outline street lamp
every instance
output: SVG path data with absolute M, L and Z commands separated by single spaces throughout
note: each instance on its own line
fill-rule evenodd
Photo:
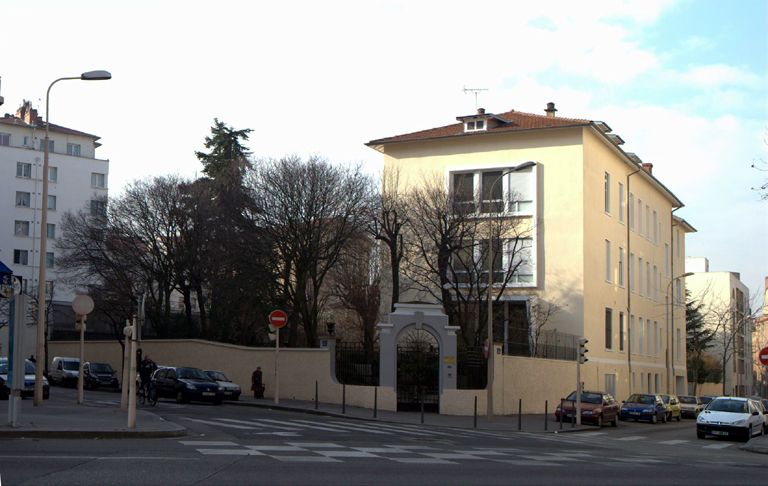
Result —
M 46 316 L 45 293 L 47 238 L 47 224 L 49 153 L 49 100 L 51 88 L 59 81 L 68 80 L 83 80 L 90 81 L 111 79 L 111 75 L 108 71 L 97 70 L 83 73 L 77 77 L 64 77 L 54 80 L 47 89 L 46 98 L 45 132 L 44 147 L 44 161 L 43 166 L 40 229 L 39 275 L 38 280 L 38 315 L 36 345 L 36 355 L 38 360 L 45 359 L 45 328 Z M 35 376 L 34 405 L 39 406 L 43 404 L 43 396 L 42 375 L 44 365 L 36 367 Z
M 674 326 L 674 322 L 670 322 L 670 312 L 673 320 L 674 316 L 673 310 L 669 307 L 674 306 L 674 302 L 670 302 L 670 292 L 672 283 L 677 280 L 691 276 L 695 273 L 692 272 L 687 272 L 671 279 L 668 283 L 665 295 L 665 306 L 667 326 L 666 358 L 667 372 L 667 394 L 671 394 L 671 377 L 674 376 L 674 368 L 673 351 L 670 345 L 672 335 L 670 326 Z
M 495 356 L 493 332 L 492 294 L 493 282 L 493 263 L 495 259 L 493 244 L 493 229 L 492 225 L 493 219 L 490 215 L 488 218 L 488 248 L 489 254 L 488 267 L 488 279 L 487 298 L 488 302 L 487 319 L 487 354 L 488 358 L 487 367 L 487 410 L 486 415 L 488 421 L 494 421 L 493 387 L 494 375 L 494 368 L 493 364 Z M 532 161 L 528 161 L 519 165 L 504 171 L 497 177 L 491 185 L 488 192 L 490 196 L 497 182 L 508 174 L 526 169 L 537 165 Z

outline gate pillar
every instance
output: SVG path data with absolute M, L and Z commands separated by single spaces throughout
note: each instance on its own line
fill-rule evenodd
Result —
M 396 303 L 394 312 L 388 314 L 388 322 L 378 324 L 380 349 L 380 386 L 397 387 L 397 348 L 398 340 L 403 331 L 409 328 L 424 329 L 434 335 L 438 342 L 440 357 L 439 361 L 440 371 L 440 391 L 447 389 L 456 389 L 457 375 L 457 340 L 456 333 L 460 328 L 456 326 L 450 326 L 448 316 L 444 313 L 441 305 L 435 304 Z

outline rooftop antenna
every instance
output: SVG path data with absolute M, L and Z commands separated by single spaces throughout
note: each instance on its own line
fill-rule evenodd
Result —
M 478 105 L 478 93 L 483 91 L 487 91 L 489 89 L 483 88 L 468 88 L 464 85 L 463 90 L 465 94 L 469 93 L 473 93 L 475 98 L 475 108 L 477 111 Z

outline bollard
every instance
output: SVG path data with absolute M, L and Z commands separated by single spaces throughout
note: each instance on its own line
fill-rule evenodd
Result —
M 374 402 L 373 417 L 376 418 L 377 418 L 377 393 L 378 387 L 374 387 Z
M 315 410 L 318 410 L 318 404 L 319 406 L 318 399 L 318 382 L 316 379 L 315 386 L 315 400 L 314 406 Z
M 421 424 L 424 424 L 424 403 L 422 399 L 421 404 L 421 415 L 420 420 Z
M 561 399 L 560 411 L 559 420 L 559 428 L 561 431 L 563 427 L 564 415 L 563 400 Z
M 473 424 L 473 428 L 476 429 L 477 429 L 477 398 L 478 400 L 477 394 L 474 398 L 474 409 Z
M 345 384 L 343 384 L 342 387 L 342 414 L 345 414 L 346 406 L 346 391 Z
M 548 400 L 545 400 L 545 409 L 544 426 L 544 430 L 547 431 L 548 431 Z
M 520 397 L 518 407 L 518 431 L 522 430 L 521 421 L 522 423 L 522 400 Z

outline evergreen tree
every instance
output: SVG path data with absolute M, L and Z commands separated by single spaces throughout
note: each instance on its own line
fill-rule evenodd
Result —
M 210 153 L 196 152 L 196 155 L 203 165 L 203 172 L 212 179 L 219 180 L 223 175 L 236 176 L 241 180 L 246 171 L 250 166 L 248 159 L 250 152 L 242 145 L 241 141 L 248 141 L 251 129 L 236 130 L 215 118 L 214 125 L 211 129 L 211 136 L 206 137 L 204 146 L 211 150 Z
M 709 379 L 717 377 L 717 370 L 712 367 L 711 360 L 706 360 L 705 351 L 713 346 L 713 342 L 715 337 L 715 332 L 708 327 L 701 310 L 702 305 L 701 303 L 691 299 L 690 292 L 686 291 L 686 340 L 687 362 L 689 377 L 689 381 L 694 382 L 694 393 L 695 395 L 697 385 L 703 383 Z

